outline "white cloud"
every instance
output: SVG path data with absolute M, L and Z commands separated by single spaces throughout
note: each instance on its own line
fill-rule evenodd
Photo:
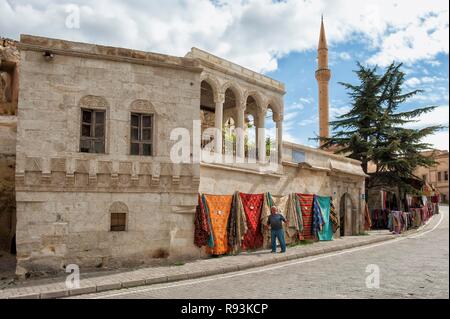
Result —
M 407 80 L 406 80 L 404 84 L 409 87 L 417 87 L 421 82 L 421 80 L 416 77 L 413 77 L 411 78 Z
M 434 1 L 412 0 L 381 0 L 374 2 L 347 0 L 327 0 L 307 1 L 287 0 L 283 1 L 261 0 L 196 0 L 136 1 L 102 0 L 94 1 L 82 0 L 0 0 L 0 10 L 2 17 L 0 27 L 3 36 L 18 38 L 20 33 L 24 33 L 152 51 L 183 56 L 194 45 L 257 71 L 268 71 L 276 69 L 279 58 L 293 51 L 314 50 L 317 46 L 321 14 L 324 12 L 329 46 L 350 41 L 356 36 L 366 40 L 368 47 L 380 51 L 368 60 L 374 63 L 385 64 L 394 60 L 411 62 L 421 59 L 433 61 L 437 53 L 448 53 L 448 2 L 444 0 Z M 81 29 L 69 29 L 65 27 L 65 5 L 69 4 L 79 4 L 81 15 Z M 344 53 L 342 58 L 349 58 Z
M 350 54 L 347 52 L 342 52 L 339 54 L 339 58 L 342 60 L 347 61 L 351 59 L 352 58 Z
M 330 112 L 330 116 L 331 120 L 333 120 L 337 118 L 337 117 L 348 113 L 351 109 L 349 106 L 340 106 L 342 107 L 331 106 L 329 110 Z
M 435 148 L 441 150 L 449 150 L 449 131 L 447 130 L 445 131 L 437 132 L 436 134 L 428 136 L 428 137 L 424 139 L 424 142 L 431 144 Z
M 421 128 L 431 126 L 439 125 L 448 126 L 449 124 L 449 106 L 447 105 L 445 106 L 440 106 L 436 108 L 432 111 L 430 113 L 424 114 L 416 121 L 418 122 L 410 123 L 406 126 L 408 127 L 413 128 Z

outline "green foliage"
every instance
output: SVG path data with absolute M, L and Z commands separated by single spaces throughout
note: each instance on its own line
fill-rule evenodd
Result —
M 411 111 L 399 111 L 400 106 L 409 99 L 423 91 L 419 90 L 403 93 L 403 85 L 405 78 L 405 73 L 401 71 L 402 64 L 393 63 L 380 75 L 377 67 L 369 68 L 358 63 L 358 68 L 355 72 L 359 80 L 359 84 L 339 83 L 347 89 L 351 102 L 351 110 L 330 123 L 334 135 L 330 138 L 318 137 L 324 144 L 322 148 L 334 147 L 338 149 L 337 154 L 344 154 L 351 158 L 361 161 L 364 172 L 370 176 L 368 187 L 383 185 L 396 185 L 410 190 L 410 187 L 406 180 L 417 177 L 412 174 L 417 166 L 429 167 L 435 165 L 434 159 L 424 156 L 421 152 L 431 149 L 432 145 L 423 142 L 424 138 L 442 129 L 442 126 L 432 126 L 420 129 L 409 128 L 407 124 L 417 122 L 417 118 L 434 110 L 436 106 L 416 108 Z M 373 163 L 376 168 L 375 172 L 368 172 L 368 163 Z

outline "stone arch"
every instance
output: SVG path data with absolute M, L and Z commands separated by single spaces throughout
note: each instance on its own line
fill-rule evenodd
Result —
M 260 112 L 265 112 L 266 110 L 266 106 L 264 102 L 265 99 L 264 98 L 258 91 L 246 91 L 243 96 L 243 101 L 247 102 L 250 97 L 252 97 L 255 101 Z
M 269 99 L 266 104 L 265 108 L 267 109 L 265 110 L 271 109 L 274 114 L 281 114 L 283 113 L 282 104 L 273 99 Z
M 357 208 L 355 200 L 350 193 L 346 192 L 340 196 L 340 202 L 339 212 L 340 228 L 340 236 L 347 236 L 356 235 L 357 228 L 356 226 L 357 212 Z
M 113 202 L 110 206 L 109 211 L 111 213 L 127 213 L 129 212 L 128 207 L 125 203 L 118 201 L 117 202 Z
M 239 85 L 233 82 L 229 81 L 222 85 L 221 94 L 223 94 L 225 95 L 227 90 L 231 90 L 235 96 L 236 98 L 236 102 L 238 108 L 242 103 L 243 99 L 243 95 L 242 90 L 239 86 Z
M 200 83 L 204 82 L 208 83 L 211 87 L 213 92 L 214 97 L 214 101 L 217 102 L 219 100 L 220 88 L 219 82 L 218 82 L 216 78 L 211 75 L 203 73 L 200 80 Z

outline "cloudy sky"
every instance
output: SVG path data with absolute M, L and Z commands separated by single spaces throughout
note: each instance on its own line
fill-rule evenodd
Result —
M 94 1 L 79 0 L 0 0 L 0 36 L 18 39 L 22 33 L 131 48 L 183 56 L 194 46 L 203 49 L 284 82 L 287 89 L 285 101 L 285 139 L 295 142 L 315 146 L 310 140 L 318 131 L 317 85 L 314 76 L 321 14 L 324 14 L 330 50 L 330 66 L 334 75 L 330 84 L 331 112 L 332 116 L 346 113 L 349 102 L 344 89 L 337 82 L 356 82 L 355 76 L 352 71 L 356 68 L 356 62 L 383 67 L 393 61 L 403 62 L 407 78 L 404 89 L 411 90 L 420 88 L 426 91 L 402 107 L 406 109 L 431 105 L 439 106 L 434 112 L 421 118 L 413 127 L 436 124 L 448 125 L 449 109 L 449 74 L 448 69 L 449 39 L 449 6 L 447 0 L 369 0 L 365 1 L 349 0 L 287 0 L 283 1 L 259 0 L 101 0 Z M 449 136 L 447 129 L 427 139 L 439 149 L 448 149 Z M 79 26 L 73 18 L 76 12 L 80 13 Z

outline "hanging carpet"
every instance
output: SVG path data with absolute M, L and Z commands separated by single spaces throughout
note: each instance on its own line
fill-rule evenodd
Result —
M 261 248 L 263 245 L 263 234 L 261 230 L 261 217 L 262 209 L 264 198 L 264 194 L 255 195 L 251 194 L 244 194 L 242 193 L 240 194 L 246 217 L 247 221 L 247 228 L 248 228 L 243 240 L 242 247 L 244 250 Z
M 229 252 L 228 240 L 227 233 L 228 219 L 230 215 L 233 196 L 204 195 L 209 212 L 214 242 L 214 248 L 207 248 L 207 253 L 214 255 L 221 255 L 225 254 Z
M 316 200 L 315 203 L 319 208 L 323 217 L 323 222 L 322 230 L 318 232 L 318 237 L 320 241 L 329 241 L 333 240 L 333 230 L 332 223 L 330 218 L 331 204 L 331 198 L 329 197 L 316 196 Z
M 299 199 L 302 215 L 303 225 L 302 240 L 313 240 L 314 236 L 312 232 L 313 216 L 313 207 L 314 195 L 298 194 L 297 195 Z

